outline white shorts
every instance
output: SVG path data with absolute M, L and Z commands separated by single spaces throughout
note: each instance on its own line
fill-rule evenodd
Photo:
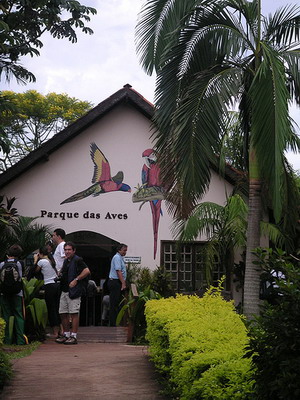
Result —
M 69 294 L 68 292 L 62 292 L 61 294 L 59 308 L 59 314 L 75 314 L 79 313 L 81 301 L 81 297 L 74 299 L 70 299 Z

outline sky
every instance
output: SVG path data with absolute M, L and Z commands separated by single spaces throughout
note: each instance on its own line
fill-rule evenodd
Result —
M 114 93 L 128 83 L 149 101 L 154 102 L 155 76 L 148 76 L 142 69 L 135 51 L 134 32 L 139 12 L 144 1 L 140 0 L 79 0 L 83 4 L 97 9 L 97 16 L 92 16 L 89 25 L 94 31 L 94 35 L 87 35 L 78 31 L 78 40 L 75 45 L 65 39 L 57 40 L 46 34 L 42 37 L 43 47 L 40 51 L 41 56 L 32 58 L 29 56 L 22 59 L 22 64 L 36 76 L 37 82 L 25 85 L 18 85 L 14 80 L 9 84 L 1 82 L 1 90 L 10 90 L 21 92 L 32 89 L 44 94 L 51 92 L 66 93 L 70 96 L 89 101 L 96 105 Z M 267 14 L 286 4 L 296 4 L 300 0 L 262 0 L 263 14 Z M 296 170 L 300 170 L 300 155 L 289 154 L 288 158 Z M 300 108 L 291 107 L 291 116 L 300 125 Z

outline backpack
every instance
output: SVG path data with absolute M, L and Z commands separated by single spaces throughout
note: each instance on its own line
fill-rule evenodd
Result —
M 0 271 L 0 291 L 5 295 L 13 295 L 17 294 L 21 291 L 23 286 L 22 281 L 21 275 L 20 275 L 18 266 L 16 261 L 5 261 L 5 262 Z

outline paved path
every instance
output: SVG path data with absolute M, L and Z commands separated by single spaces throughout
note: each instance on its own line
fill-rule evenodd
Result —
M 15 375 L 9 386 L 6 386 L 0 399 L 7 400 L 34 399 L 49 400 L 74 399 L 78 400 L 103 399 L 117 400 L 121 399 L 152 400 L 166 400 L 160 393 L 161 388 L 157 382 L 153 367 L 149 361 L 146 347 L 109 343 L 80 343 L 74 346 L 69 346 L 57 344 L 53 341 L 48 340 L 29 356 L 15 361 L 14 362 Z

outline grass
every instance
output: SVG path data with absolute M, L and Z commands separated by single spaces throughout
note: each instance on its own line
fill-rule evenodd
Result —
M 22 346 L 18 345 L 4 345 L 0 346 L 0 398 L 1 396 L 1 392 L 5 384 L 12 378 L 13 374 L 12 364 L 11 361 L 17 359 L 25 357 L 31 354 L 35 350 L 40 346 L 40 342 L 32 342 L 31 344 Z
M 7 356 L 9 360 L 12 360 L 21 358 L 25 357 L 29 355 L 35 350 L 38 348 L 41 343 L 41 342 L 36 341 L 31 343 L 27 345 L 4 345 L 0 347 L 0 351 L 2 350 Z

